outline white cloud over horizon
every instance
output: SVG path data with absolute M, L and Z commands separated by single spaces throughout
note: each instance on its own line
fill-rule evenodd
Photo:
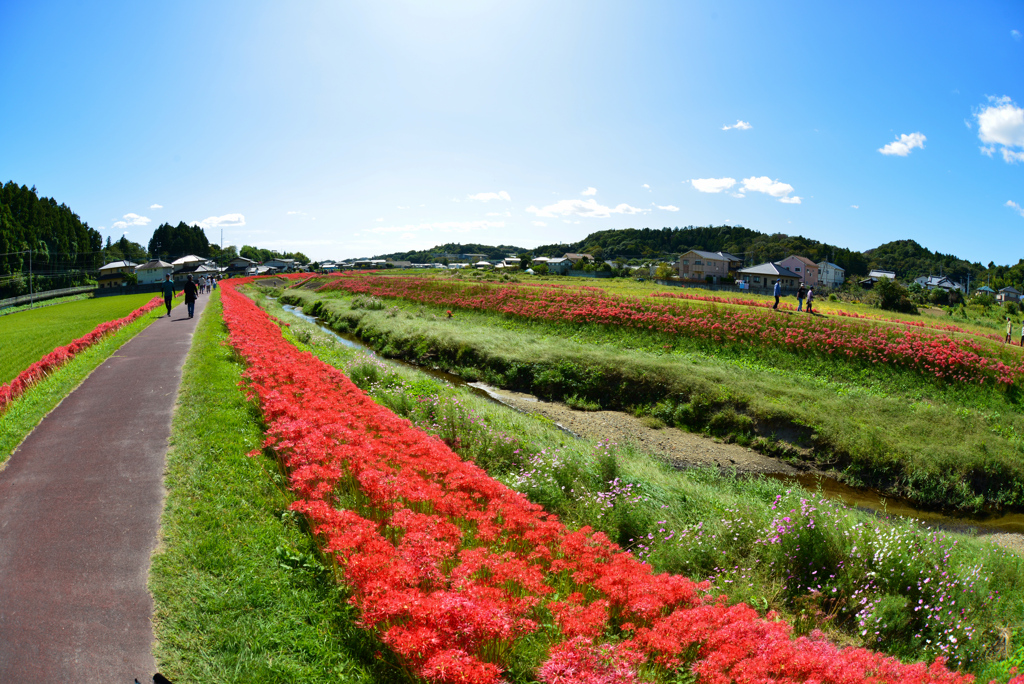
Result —
M 679 211 L 679 207 L 672 205 L 668 205 L 664 206 L 656 205 L 658 209 L 664 210 L 672 212 L 675 212 Z
M 1012 200 L 1008 200 L 1004 205 L 1005 206 L 1013 209 L 1023 217 L 1024 217 L 1024 208 L 1020 205 Z
M 198 225 L 205 229 L 212 228 L 226 228 L 241 227 L 246 225 L 244 214 L 238 213 L 233 213 L 220 216 L 212 216 L 200 221 L 193 221 L 192 225 Z
M 705 193 L 719 193 L 734 186 L 737 182 L 734 178 L 726 177 L 724 178 L 714 178 L 692 179 L 689 181 L 694 188 L 699 191 Z
M 735 125 L 727 125 L 723 126 L 721 130 L 725 131 L 733 129 L 744 130 L 748 130 L 752 128 L 752 125 L 748 122 L 743 121 L 738 119 Z
M 580 194 L 584 196 L 593 196 L 597 194 L 597 189 L 593 187 L 589 187 L 580 193 Z
M 142 216 L 133 213 L 129 213 L 124 215 L 122 220 L 112 223 L 111 228 L 114 230 L 122 230 L 130 226 L 147 226 L 152 221 L 148 217 Z
M 983 153 L 991 157 L 995 151 L 999 151 L 1006 163 L 1014 163 L 1024 161 L 1024 108 L 1018 107 L 1008 96 L 998 97 L 988 96 L 990 104 L 976 113 L 979 140 L 986 144 L 980 149 Z
M 511 198 L 508 192 L 504 191 L 497 192 L 483 192 L 467 196 L 467 200 L 488 202 L 494 200 L 511 201 Z
M 164 207 L 161 205 L 157 204 L 153 204 L 148 208 L 153 209 L 161 209 Z
M 901 134 L 897 140 L 886 145 L 882 148 L 877 150 L 884 155 L 905 157 L 915 148 L 919 148 L 923 149 L 927 137 L 919 132 L 915 132 L 910 134 Z
M 633 207 L 624 203 L 611 207 L 601 205 L 594 199 L 583 200 L 579 199 L 567 199 L 539 208 L 532 205 L 525 210 L 539 217 L 550 218 L 573 215 L 590 218 L 607 218 L 614 214 L 630 215 L 644 213 L 649 210 Z

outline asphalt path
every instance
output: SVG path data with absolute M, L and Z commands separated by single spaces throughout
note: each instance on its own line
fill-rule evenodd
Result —
M 152 598 L 146 586 L 151 555 L 156 545 L 163 500 L 163 474 L 171 422 L 183 365 L 208 295 L 200 295 L 193 320 L 183 304 L 150 325 L 108 359 L 42 421 L 14 453 L 0 474 L 0 682 L 127 684 L 152 681 L 156 665 L 152 653 Z

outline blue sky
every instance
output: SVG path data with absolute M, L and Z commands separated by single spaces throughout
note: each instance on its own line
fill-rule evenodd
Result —
M 907 237 L 935 250 L 987 263 L 1017 263 L 1024 245 L 1024 2 L 558 2 L 554 1 L 260 2 L 88 3 L 68 2 L 0 2 L 0 181 L 15 180 L 67 204 L 101 233 L 145 243 L 160 222 L 202 222 L 211 240 L 303 252 L 316 259 L 366 256 L 456 242 L 533 246 L 577 240 L 592 232 L 611 228 L 738 224 L 760 231 L 796 234 L 861 250 Z

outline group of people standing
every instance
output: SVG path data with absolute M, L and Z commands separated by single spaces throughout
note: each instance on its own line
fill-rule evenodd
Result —
M 813 287 L 807 288 L 804 283 L 801 283 L 797 292 L 798 306 L 798 311 L 803 311 L 805 298 L 807 307 L 806 310 L 807 313 L 813 313 L 813 306 L 814 294 Z M 776 280 L 774 284 L 774 291 L 775 303 L 772 308 L 778 309 L 782 289 L 781 280 Z
M 211 292 L 216 289 L 218 280 L 215 276 L 201 276 L 197 282 L 194 278 L 190 273 L 182 287 L 189 318 L 193 318 L 195 305 L 198 294 Z M 172 301 L 176 290 L 176 286 L 170 274 L 166 274 L 161 290 L 163 295 L 168 317 L 171 315 Z

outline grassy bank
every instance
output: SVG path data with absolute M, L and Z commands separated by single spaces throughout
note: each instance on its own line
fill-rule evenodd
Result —
M 64 345 L 90 332 L 101 323 L 123 317 L 150 301 L 154 295 L 150 294 L 116 296 L 72 301 L 58 305 L 21 311 L 4 317 L 0 332 L 0 384 L 8 383 L 22 371 L 58 346 Z
M 573 439 L 544 419 L 518 413 L 438 382 L 426 374 L 399 367 L 334 342 L 315 327 L 283 312 L 275 302 L 255 295 L 264 307 L 291 324 L 285 336 L 343 370 L 379 402 L 443 439 L 461 455 L 558 515 L 571 526 L 591 525 L 661 570 L 713 581 L 716 591 L 763 610 L 778 609 L 803 633 L 822 628 L 841 643 L 859 643 L 913 660 L 947 654 L 961 667 L 988 676 L 1004 676 L 1005 636 L 1024 620 L 1024 560 L 1000 549 L 962 536 L 940 534 L 903 522 L 877 518 L 770 480 L 739 478 L 708 470 L 677 472 L 655 458 L 628 447 Z
M 77 355 L 12 402 L 0 416 L 0 464 L 4 463 L 14 450 L 40 421 L 89 375 L 92 371 L 128 341 L 158 318 L 162 309 L 158 309 L 143 316 L 117 331 Z M 147 297 L 128 310 L 114 317 L 122 317 L 152 298 Z M 95 324 L 83 333 L 85 334 L 95 328 Z M 42 352 L 40 356 L 49 352 L 53 346 Z
M 156 657 L 161 672 L 178 684 L 209 682 L 376 682 L 396 679 L 387 662 L 374 657 L 379 646 L 354 627 L 346 596 L 319 562 L 313 538 L 288 509 L 290 502 L 275 462 L 263 456 L 251 458 L 246 453 L 262 444 L 261 420 L 238 387 L 242 370 L 226 341 L 218 293 L 214 293 L 199 324 L 185 365 L 172 430 L 165 483 L 167 494 L 162 522 L 162 539 L 151 568 L 150 587 L 155 599 Z
M 977 510 L 988 506 L 1024 507 L 1024 418 L 1004 394 L 995 389 L 943 386 L 910 373 L 878 365 L 858 367 L 827 357 L 801 359 L 781 351 L 712 350 L 661 335 L 594 325 L 561 325 L 465 311 L 450 319 L 440 310 L 393 300 L 376 304 L 366 297 L 326 296 L 299 289 L 283 291 L 281 300 L 297 304 L 338 330 L 354 332 L 384 354 L 450 370 L 468 379 L 484 379 L 492 384 L 553 399 L 584 401 L 649 415 L 665 423 L 739 442 L 772 455 L 808 460 L 836 471 L 851 484 L 866 484 L 934 508 Z

